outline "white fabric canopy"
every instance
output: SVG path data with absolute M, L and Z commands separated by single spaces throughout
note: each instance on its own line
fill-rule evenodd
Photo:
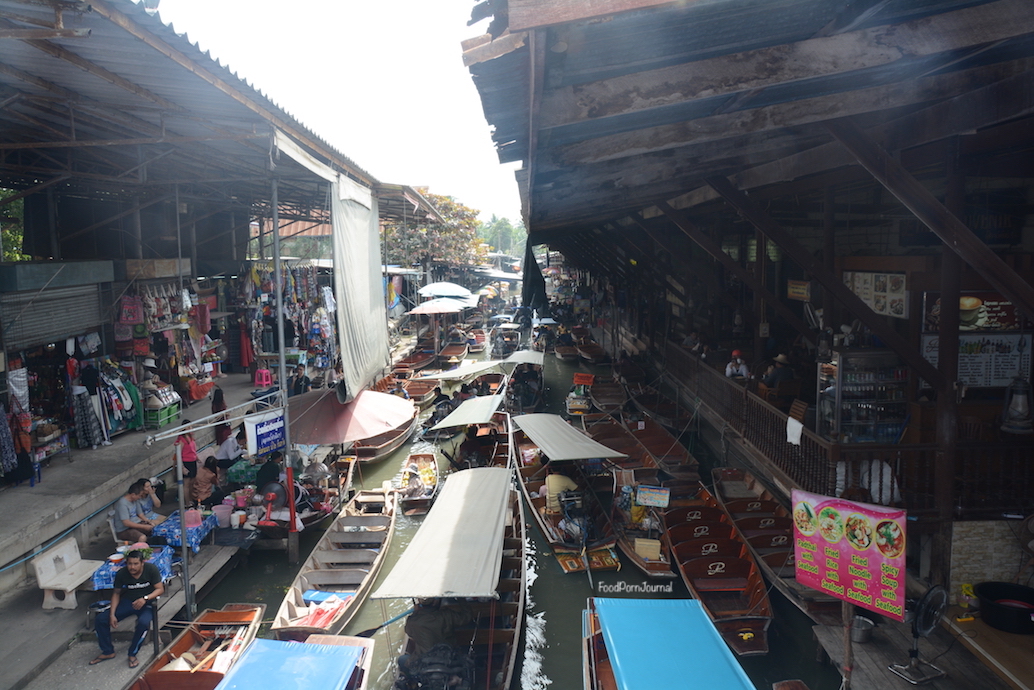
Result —
M 488 360 L 479 362 L 463 362 L 458 368 L 418 377 L 419 379 L 457 380 L 467 378 L 500 366 L 504 362 L 501 360 Z
M 505 468 L 474 468 L 450 474 L 438 498 L 410 543 L 380 586 L 372 595 L 373 599 L 460 597 L 498 597 L 496 589 L 500 573 L 504 534 L 510 512 L 511 472 Z
M 518 350 L 513 353 L 504 360 L 506 364 L 517 364 L 528 363 L 540 366 L 544 365 L 544 353 L 531 350 Z
M 464 302 L 457 299 L 443 297 L 429 300 L 418 305 L 407 313 L 414 315 L 429 315 L 455 313 L 462 311 L 466 306 Z
M 466 298 L 471 296 L 472 292 L 468 289 L 455 283 L 447 282 L 435 282 L 422 287 L 417 291 L 419 295 L 426 297 L 459 297 Z
M 463 426 L 471 424 L 484 424 L 490 422 L 493 416 L 503 401 L 504 395 L 495 395 L 471 398 L 465 401 L 455 410 L 435 426 L 431 427 L 431 431 L 458 426 Z
M 561 416 L 549 414 L 531 414 L 516 416 L 511 418 L 529 438 L 552 461 L 604 458 L 623 458 L 628 456 L 611 449 L 593 440 L 570 425 Z

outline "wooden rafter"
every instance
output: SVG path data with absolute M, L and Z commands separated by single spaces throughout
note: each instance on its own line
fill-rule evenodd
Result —
M 551 25 L 610 15 L 624 12 L 674 4 L 674 0 L 567 0 L 560 2 L 553 0 L 508 0 L 509 26 L 512 31 L 543 27 Z
M 0 150 L 42 149 L 59 148 L 79 148 L 138 145 L 170 144 L 215 141 L 242 141 L 261 138 L 268 138 L 267 134 L 246 133 L 232 136 L 172 136 L 153 138 L 141 138 L 67 141 L 35 142 L 8 143 L 0 142 Z

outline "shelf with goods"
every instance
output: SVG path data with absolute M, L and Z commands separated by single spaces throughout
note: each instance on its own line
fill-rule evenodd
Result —
M 885 350 L 835 350 L 830 362 L 818 364 L 817 409 L 817 434 L 841 443 L 898 443 L 907 422 L 908 412 L 907 400 L 909 380 L 908 371 L 895 353 Z
M 41 438 L 34 438 L 31 449 L 32 463 L 39 464 L 49 460 L 53 456 L 66 453 L 70 453 L 69 434 L 65 431 L 60 430 Z

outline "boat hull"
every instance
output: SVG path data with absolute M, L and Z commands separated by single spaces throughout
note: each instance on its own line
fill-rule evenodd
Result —
M 366 463 L 379 461 L 392 453 L 405 443 L 414 432 L 418 423 L 419 408 L 415 406 L 413 417 L 405 423 L 386 433 L 358 441 L 352 447 L 352 451 L 360 462 Z

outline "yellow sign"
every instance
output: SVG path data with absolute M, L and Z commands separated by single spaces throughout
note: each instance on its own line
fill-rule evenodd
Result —
M 810 302 L 811 298 L 811 281 L 787 280 L 787 298 L 793 300 L 805 302 Z

